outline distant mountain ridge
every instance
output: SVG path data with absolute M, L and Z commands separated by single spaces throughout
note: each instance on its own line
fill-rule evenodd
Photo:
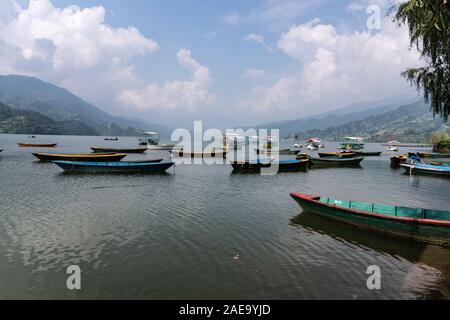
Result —
M 0 133 L 21 134 L 26 134 L 55 135 L 84 135 L 93 136 L 98 135 L 98 132 L 83 122 L 75 120 L 70 120 L 56 121 L 39 113 L 32 111 L 14 109 L 0 103 Z
M 15 75 L 8 76 L 0 76 L 0 102 L 13 108 L 37 112 L 56 121 L 80 121 L 85 123 L 95 129 L 100 135 L 136 135 L 139 130 L 148 131 L 148 130 L 157 131 L 164 135 L 170 134 L 171 130 L 168 126 L 148 123 L 145 121 L 116 117 L 109 114 L 71 93 L 67 90 L 35 78 Z
M 305 132 L 309 130 L 330 128 L 348 123 L 348 122 L 360 120 L 372 115 L 382 114 L 394 110 L 400 105 L 410 103 L 418 99 L 402 97 L 404 96 L 400 96 L 374 101 L 357 103 L 345 108 L 331 111 L 325 113 L 292 120 L 280 121 L 264 124 L 256 126 L 257 129 L 280 129 L 280 136 L 283 137 L 302 132 Z
M 338 141 L 347 136 L 360 136 L 365 138 L 369 142 L 386 142 L 391 140 L 395 140 L 403 142 L 427 142 L 432 133 L 438 131 L 443 131 L 450 132 L 450 127 L 439 118 L 434 118 L 430 111 L 430 107 L 421 100 L 413 103 L 404 105 L 390 111 L 380 114 L 372 115 L 356 121 L 351 121 L 345 124 L 325 129 L 314 129 L 303 132 L 299 132 L 288 137 L 292 138 L 296 135 L 300 139 L 306 139 L 313 136 L 330 141 Z

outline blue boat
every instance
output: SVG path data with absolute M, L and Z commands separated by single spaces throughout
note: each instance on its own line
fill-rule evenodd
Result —
M 411 164 L 401 164 L 401 165 L 405 170 L 407 173 L 414 174 L 422 174 L 435 175 L 446 176 L 450 177 L 450 166 L 448 165 L 438 165 L 419 163 Z
M 175 164 L 172 162 L 161 162 L 161 160 L 154 160 L 156 161 L 148 160 L 150 161 L 128 162 L 123 161 L 117 162 L 87 162 L 65 161 L 51 161 L 60 167 L 66 172 L 93 173 L 141 173 L 164 172 Z

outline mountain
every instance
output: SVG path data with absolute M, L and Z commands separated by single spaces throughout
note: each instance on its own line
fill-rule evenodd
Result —
M 57 135 L 89 135 L 91 136 L 98 135 L 98 132 L 81 121 L 73 120 L 56 121 L 39 113 L 32 111 L 14 109 L 0 103 L 0 133 L 23 134 Z
M 335 110 L 321 114 L 306 117 L 293 120 L 274 122 L 256 126 L 256 129 L 280 129 L 280 137 L 288 136 L 296 133 L 303 132 L 314 129 L 324 129 L 363 119 L 369 116 L 381 114 L 394 110 L 400 105 L 414 101 L 410 98 L 403 96 L 398 96 L 375 101 L 361 102 L 342 109 Z
M 368 116 L 363 119 L 355 121 L 351 121 L 345 124 L 325 129 L 315 129 L 297 133 L 298 139 L 306 139 L 313 136 L 329 141 L 340 140 L 344 137 L 351 136 L 360 136 L 365 138 L 369 142 L 384 142 L 394 140 L 405 142 L 426 142 L 434 131 L 445 131 L 450 132 L 450 127 L 439 118 L 434 118 L 430 111 L 430 107 L 421 100 L 416 102 L 398 107 L 394 110 L 386 112 L 382 114 Z
M 148 131 L 150 130 L 159 132 L 164 135 L 170 134 L 171 129 L 162 125 L 148 123 L 144 121 L 117 117 L 111 115 L 78 97 L 67 90 L 53 85 L 33 77 L 20 76 L 16 75 L 10 75 L 8 76 L 0 76 L 0 102 L 1 102 L 13 108 L 38 112 L 56 121 L 81 121 L 92 127 L 102 135 L 135 135 L 139 130 Z

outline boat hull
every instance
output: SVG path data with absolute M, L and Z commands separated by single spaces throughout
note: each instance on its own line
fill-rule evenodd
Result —
M 368 156 L 372 156 L 376 157 L 377 156 L 381 156 L 383 152 L 382 151 L 370 152 L 359 151 L 355 151 L 356 156 L 363 156 L 367 157 Z
M 311 162 L 308 160 L 291 160 L 287 161 L 281 161 L 277 163 L 253 162 L 240 162 L 236 161 L 231 163 L 234 172 L 246 172 L 259 173 L 263 169 L 267 169 L 273 166 L 273 167 L 278 166 L 278 172 L 307 172 L 311 166 Z
M 147 148 L 134 148 L 126 149 L 128 148 L 123 149 L 117 148 L 102 148 L 92 147 L 91 150 L 93 150 L 94 153 L 114 153 L 139 154 L 144 153 L 149 149 Z
M 123 158 L 127 156 L 126 154 L 118 154 L 112 153 L 100 154 L 56 154 L 36 153 L 32 154 L 41 161 L 45 162 L 56 161 L 68 161 L 91 162 L 110 162 L 119 161 L 123 159 Z
M 336 158 L 347 159 L 354 158 L 356 155 L 356 153 L 351 152 L 353 153 L 347 152 L 349 153 L 331 152 L 327 152 L 323 153 L 318 153 L 319 157 L 322 158 Z
M 415 174 L 428 175 L 433 175 L 437 176 L 450 177 L 450 167 L 443 166 L 427 165 L 401 164 L 401 168 L 402 166 L 408 174 L 411 173 Z
M 431 220 L 391 217 L 385 216 L 378 214 L 368 213 L 320 203 L 315 197 L 294 193 L 290 196 L 302 207 L 304 211 L 316 214 L 330 219 L 348 224 L 364 230 L 412 240 L 446 247 L 450 247 L 450 221 L 435 222 Z
M 432 153 L 416 152 L 418 153 L 411 152 L 407 154 L 410 156 L 408 157 L 418 156 L 421 158 L 442 158 L 440 159 L 446 158 L 450 158 L 450 154 Z
M 358 167 L 364 159 L 365 158 L 351 158 L 347 159 L 329 158 L 312 158 L 311 160 L 315 167 L 316 166 L 330 166 L 335 167 L 339 166 L 346 167 Z
M 185 157 L 190 158 L 188 157 L 195 158 L 226 158 L 228 151 L 221 151 L 201 152 L 186 152 L 179 150 L 170 150 L 170 152 L 173 156 L 178 157 Z
M 53 148 L 57 146 L 57 144 L 34 144 L 18 143 L 18 146 L 24 148 Z
M 143 162 L 106 162 L 102 163 L 84 162 L 62 161 L 53 161 L 53 163 L 57 165 L 61 168 L 66 172 L 77 173 L 143 173 L 164 172 L 175 164 L 172 162 L 167 162 L 161 163 L 160 159 L 156 160 Z

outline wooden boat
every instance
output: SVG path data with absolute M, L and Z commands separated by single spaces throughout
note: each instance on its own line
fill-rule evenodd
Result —
M 2 150 L 4 149 L 0 149 L 0 152 L 4 151 Z
M 205 151 L 197 151 L 199 152 L 193 151 L 186 151 L 178 149 L 174 149 L 176 150 L 169 150 L 169 151 L 173 156 L 180 157 L 192 157 L 190 158 L 200 157 L 205 158 L 203 157 L 220 158 L 226 158 L 228 151 L 223 149 L 216 149 L 209 151 L 203 152 Z
M 53 148 L 57 146 L 57 143 L 51 144 L 35 144 L 21 143 L 17 143 L 19 147 L 36 148 Z
M 105 148 L 91 147 L 92 150 L 96 153 L 131 153 L 136 154 L 143 153 L 149 149 L 147 148 Z
M 401 164 L 401 168 L 402 167 L 405 169 L 406 173 L 413 174 L 422 174 L 433 175 L 446 176 L 450 177 L 450 166 L 446 165 L 434 165 L 432 164 L 415 163 L 411 164 Z
M 37 153 L 32 153 L 35 157 L 42 161 L 71 161 L 94 162 L 108 162 L 119 161 L 128 155 L 127 154 L 111 153 L 86 154 L 59 154 Z
M 372 204 L 360 202 L 338 200 L 325 197 L 314 196 L 297 193 L 292 193 L 291 197 L 302 207 L 304 211 L 312 213 L 352 225 L 365 230 L 376 232 L 409 239 L 421 242 L 449 247 L 450 245 L 450 211 L 440 211 L 434 210 L 377 204 Z
M 431 153 L 417 152 L 418 153 L 413 152 L 409 152 L 408 155 L 410 157 L 417 156 L 421 158 L 450 158 L 450 154 L 435 153 Z
M 161 159 L 154 160 L 131 162 L 89 162 L 67 161 L 51 161 L 67 172 L 92 173 L 142 173 L 163 172 L 173 166 L 174 162 L 162 162 Z
M 230 162 L 233 168 L 233 172 L 260 172 L 264 168 L 268 168 L 278 166 L 278 172 L 297 172 L 301 171 L 306 172 L 310 168 L 311 164 L 310 159 L 302 160 L 281 160 L 276 162 L 266 159 L 255 161 L 238 161 Z
M 355 154 L 357 157 L 362 156 L 360 157 L 375 156 L 381 156 L 383 152 L 381 151 L 376 151 L 372 152 L 368 151 L 343 151 L 343 153 L 355 153 Z
M 118 141 L 119 140 L 118 137 L 114 137 L 116 138 L 104 138 L 105 141 Z
M 406 163 L 408 159 L 408 157 L 404 155 L 399 155 L 391 158 L 391 167 L 394 168 L 400 168 L 400 165 Z
M 323 153 L 318 153 L 320 158 L 340 158 L 344 159 L 353 158 L 356 156 L 356 153 L 352 152 L 321 152 Z
M 360 165 L 360 163 L 365 159 L 361 157 L 347 158 L 334 158 L 328 157 L 330 158 L 311 158 L 312 163 L 316 166 L 343 166 L 350 167 L 354 166 L 355 167 Z

